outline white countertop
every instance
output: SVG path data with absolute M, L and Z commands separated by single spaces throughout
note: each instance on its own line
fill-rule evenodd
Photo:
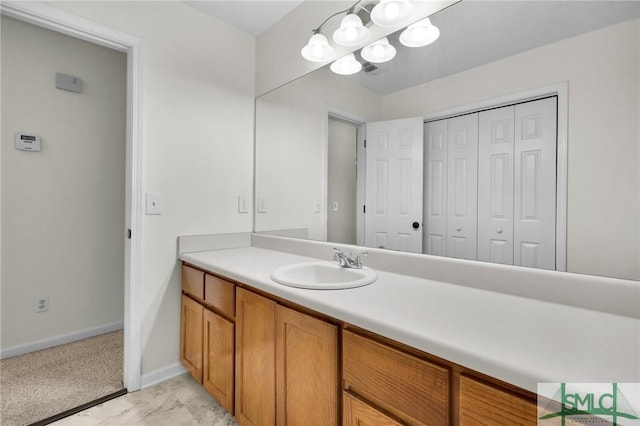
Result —
M 273 270 L 283 265 L 321 260 L 278 251 L 254 247 L 239 248 L 181 254 L 180 259 L 197 266 L 397 341 L 534 392 L 538 382 L 640 382 L 640 319 L 595 311 L 377 270 L 379 279 L 372 284 L 354 289 L 330 290 L 310 290 L 287 287 L 273 282 L 269 277 Z

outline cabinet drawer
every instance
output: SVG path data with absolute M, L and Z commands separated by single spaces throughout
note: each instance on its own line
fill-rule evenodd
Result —
M 343 377 L 347 388 L 395 415 L 410 424 L 445 425 L 449 423 L 449 371 L 446 369 L 367 338 L 345 330 L 343 334 Z
M 205 284 L 204 299 L 206 303 L 217 309 L 223 314 L 229 318 L 233 319 L 235 316 L 235 285 L 225 280 L 219 278 L 212 275 L 206 274 L 205 277 Z
M 537 407 L 536 403 L 502 389 L 465 376 L 460 376 L 460 410 L 459 417 L 461 426 L 468 425 L 514 426 L 519 425 L 526 425 L 535 426 L 537 422 Z
M 204 300 L 204 272 L 201 271 L 186 265 L 182 265 L 182 290 L 187 293 L 200 300 Z

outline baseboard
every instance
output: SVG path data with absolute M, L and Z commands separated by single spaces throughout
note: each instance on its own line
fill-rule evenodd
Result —
M 121 321 L 114 323 L 108 324 L 67 334 L 55 336 L 47 339 L 1 350 L 0 353 L 0 359 L 3 359 L 15 356 L 37 351 L 69 343 L 106 333 L 123 329 L 124 323 Z
M 141 378 L 141 389 L 144 389 L 154 385 L 165 381 L 175 377 L 186 373 L 188 371 L 178 362 L 162 368 L 154 370 L 150 372 L 143 374 Z

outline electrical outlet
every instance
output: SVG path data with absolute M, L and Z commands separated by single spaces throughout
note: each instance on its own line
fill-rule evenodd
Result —
M 48 311 L 49 307 L 49 297 L 47 296 L 38 299 L 36 305 L 36 313 L 38 313 Z

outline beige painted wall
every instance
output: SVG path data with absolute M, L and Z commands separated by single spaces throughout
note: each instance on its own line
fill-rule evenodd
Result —
M 1 288 L 2 312 L 1 347 L 3 351 L 56 337 L 123 321 L 124 273 L 125 125 L 126 87 L 126 58 L 124 54 L 2 16 L 1 31 L 2 71 L 2 236 L 2 269 Z M 37 134 L 42 137 L 42 152 L 25 152 L 14 149 L 14 134 L 21 131 Z M 82 94 L 55 89 L 55 72 L 61 72 L 80 77 L 84 81 Z M 48 312 L 36 313 L 37 299 L 48 296 L 50 305 Z
M 180 2 L 174 1 L 144 2 L 51 2 L 47 4 L 141 38 L 143 45 L 142 75 L 144 192 L 161 192 L 164 197 L 164 213 L 159 216 L 144 216 L 142 224 L 142 277 L 140 310 L 142 317 L 142 375 L 179 362 L 180 270 L 176 257 L 176 236 L 182 235 L 239 232 L 251 232 L 251 215 L 237 213 L 237 198 L 240 194 L 250 200 L 252 192 L 254 81 L 255 38 L 239 31 Z
M 326 70 L 322 70 L 308 75 L 262 97 L 256 102 L 256 197 L 265 201 L 266 213 L 256 213 L 255 224 L 256 232 L 302 228 L 308 229 L 308 238 L 316 240 L 324 240 L 322 215 L 314 211 L 314 202 L 322 199 L 323 164 L 326 153 L 327 122 L 329 109 L 338 106 L 340 111 L 358 117 L 363 121 L 376 121 L 380 112 L 380 96 Z M 320 209 L 327 209 L 323 203 Z
M 568 208 L 567 271 L 640 280 L 640 130 L 638 126 L 640 114 L 640 20 L 633 20 L 562 41 L 383 97 L 383 116 L 388 119 L 427 114 L 496 97 L 567 81 L 569 86 L 568 160 Z

